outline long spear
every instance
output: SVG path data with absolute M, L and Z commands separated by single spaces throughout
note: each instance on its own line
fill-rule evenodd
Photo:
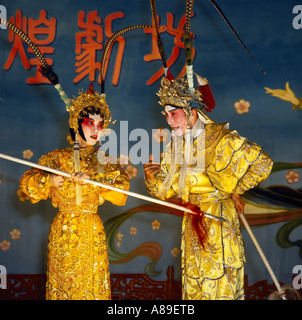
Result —
M 154 198 L 143 195 L 115 187 L 99 182 L 88 179 L 82 179 L 83 182 L 87 183 L 101 187 L 137 198 L 144 200 L 162 205 L 168 207 L 181 211 L 187 212 L 193 214 L 197 214 L 190 209 L 171 203 L 167 202 Z M 69 178 L 71 178 L 71 174 L 44 166 L 31 162 L 10 156 L 0 153 L 0 158 L 1 158 L 35 168 L 49 172 Z M 205 217 L 212 219 L 222 222 L 226 222 L 225 218 L 215 216 L 207 213 L 205 213 Z
M 282 300 L 287 300 L 285 290 L 282 290 L 282 289 L 270 265 L 260 246 L 251 229 L 246 219 L 245 218 L 243 213 L 240 213 L 239 215 L 243 223 L 253 242 L 259 254 L 269 273 L 277 289 Z
M 287 297 L 287 292 L 292 296 L 293 300 L 301 300 L 301 297 L 298 291 L 288 285 L 283 285 L 285 286 L 281 287 L 279 282 L 276 277 L 268 261 L 261 248 L 250 227 L 244 215 L 244 213 L 240 213 L 239 215 L 243 223 L 253 242 L 258 252 L 274 283 L 278 291 L 279 292 L 274 292 L 269 296 L 269 300 L 276 300 L 275 297 L 279 296 L 281 300 L 288 300 Z

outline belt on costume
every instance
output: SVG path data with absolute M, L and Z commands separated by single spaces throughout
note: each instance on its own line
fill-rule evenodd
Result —
M 59 209 L 59 214 L 69 213 L 73 213 L 78 214 L 78 213 L 83 214 L 88 214 L 93 215 L 97 214 L 97 210 L 95 211 L 84 210 L 74 209 Z
M 200 204 L 204 204 L 218 202 L 224 200 L 230 199 L 231 195 L 223 195 L 217 191 L 213 191 L 215 192 L 202 193 L 196 194 L 190 194 L 189 197 L 189 202 L 196 205 Z

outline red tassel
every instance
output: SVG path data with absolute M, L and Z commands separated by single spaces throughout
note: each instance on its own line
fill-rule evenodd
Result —
M 166 79 L 167 79 L 172 82 L 173 79 L 174 81 L 174 77 L 170 72 L 169 68 L 167 71 L 167 74 Z
M 204 220 L 204 212 L 200 210 L 201 209 L 197 206 L 193 205 L 190 203 L 183 203 L 182 205 L 187 208 L 196 213 L 197 214 L 192 214 L 192 224 L 195 231 L 198 237 L 200 243 L 204 250 L 205 250 L 205 245 L 207 238 L 207 229 Z
M 206 244 L 208 232 L 205 224 L 204 217 L 204 212 L 197 206 L 190 203 L 186 203 L 182 202 L 180 203 L 179 199 L 172 201 L 175 199 L 169 199 L 169 202 L 172 202 L 189 209 L 197 214 L 191 214 L 192 216 L 192 225 L 198 237 L 200 243 L 204 250 L 206 251 L 205 244 Z M 182 216 L 184 215 L 183 213 Z
M 204 213 L 200 214 L 202 215 L 193 215 L 192 218 L 192 224 L 194 229 L 197 234 L 199 241 L 204 250 L 206 251 L 206 247 L 205 246 L 207 238 L 207 229 L 204 222 Z
M 85 92 L 88 94 L 94 95 L 93 83 L 91 83 L 87 91 Z
M 199 87 L 199 91 L 201 92 L 203 100 L 203 102 L 206 106 L 206 110 L 207 112 L 211 112 L 211 110 L 215 108 L 215 100 L 214 98 L 210 87 L 209 84 L 204 85 L 200 86 Z

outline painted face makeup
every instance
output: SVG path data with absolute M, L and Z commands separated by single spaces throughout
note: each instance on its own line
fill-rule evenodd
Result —
M 166 107 L 165 105 L 165 110 L 166 120 L 169 125 L 174 132 L 176 136 L 181 136 L 185 134 L 185 132 L 187 124 L 187 119 L 184 110 L 180 108 L 175 108 L 171 106 L 167 105 Z
M 84 147 L 84 143 L 85 145 L 86 146 L 91 145 L 95 145 L 100 138 L 102 134 L 104 122 L 103 123 L 103 118 L 99 115 L 93 114 L 95 115 L 88 114 L 88 116 L 84 118 L 83 119 L 83 123 L 81 124 L 82 128 L 86 141 L 83 140 L 82 146 Z

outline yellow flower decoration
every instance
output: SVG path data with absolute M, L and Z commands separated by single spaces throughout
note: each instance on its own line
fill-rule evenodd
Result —
M 161 225 L 161 224 L 158 220 L 154 220 L 152 223 L 152 229 L 155 230 L 159 230 L 159 229 Z
M 177 247 L 174 247 L 171 251 L 171 255 L 175 258 L 179 255 L 180 251 Z
M 249 111 L 250 106 L 250 102 L 247 101 L 243 99 L 240 100 L 234 103 L 234 107 L 235 107 L 237 113 L 239 114 L 248 113 Z
M 31 159 L 33 156 L 33 152 L 29 149 L 25 150 L 23 152 L 23 158 L 26 159 Z
M 14 229 L 10 231 L 10 233 L 11 239 L 15 240 L 19 239 L 21 235 L 21 231 L 17 229 Z
M 1 242 L 0 243 L 0 248 L 4 251 L 5 251 L 9 250 L 11 245 L 10 241 L 4 240 Z
M 137 233 L 137 228 L 133 226 L 130 228 L 130 234 L 132 235 L 136 235 Z

